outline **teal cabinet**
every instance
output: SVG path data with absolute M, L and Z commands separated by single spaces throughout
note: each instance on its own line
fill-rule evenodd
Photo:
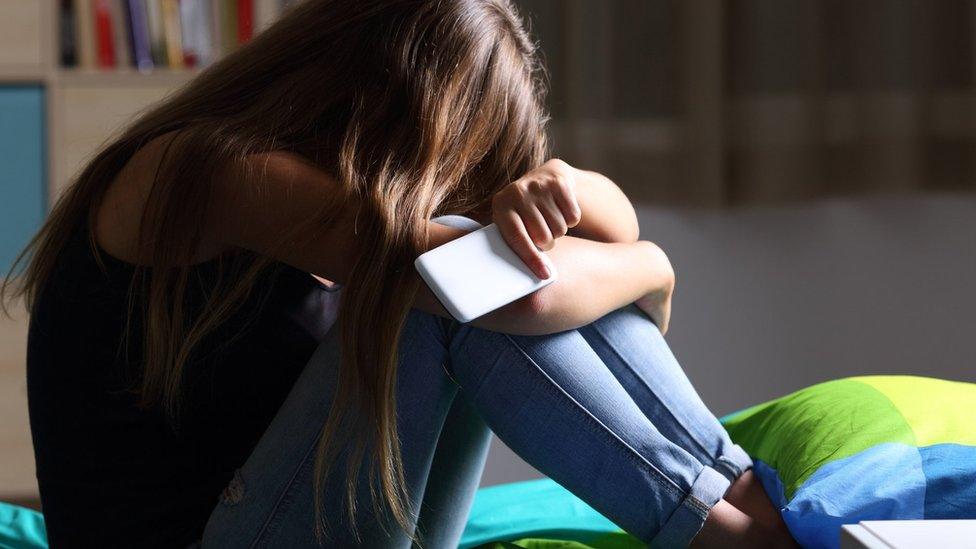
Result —
M 4 277 L 16 257 L 40 226 L 46 210 L 45 141 L 44 90 L 39 86 L 22 86 L 9 85 L 0 87 L 0 267 L 3 271 L 0 278 Z

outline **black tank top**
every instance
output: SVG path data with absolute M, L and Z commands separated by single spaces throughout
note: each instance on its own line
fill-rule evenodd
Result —
M 256 292 L 233 317 L 201 344 L 185 368 L 183 408 L 176 424 L 160 410 L 141 408 L 131 380 L 141 369 L 140 319 L 133 316 L 127 354 L 119 351 L 128 309 L 127 296 L 134 267 L 103 252 L 104 271 L 97 265 L 83 227 L 64 248 L 55 271 L 36 303 L 30 323 L 27 363 L 29 410 L 42 505 L 51 547 L 179 547 L 198 540 L 223 488 L 249 455 L 315 349 L 335 320 L 339 294 L 301 271 L 279 264 L 258 283 L 271 293 Z M 202 302 L 203 290 L 216 279 L 216 260 L 194 266 L 189 302 Z

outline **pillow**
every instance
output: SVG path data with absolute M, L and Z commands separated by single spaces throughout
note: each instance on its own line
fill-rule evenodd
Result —
M 840 525 L 867 520 L 909 519 L 961 519 L 976 516 L 976 384 L 907 376 L 875 376 L 849 378 L 819 384 L 728 416 L 722 420 L 733 440 L 744 448 L 755 460 L 755 471 L 797 541 L 805 547 L 838 547 Z

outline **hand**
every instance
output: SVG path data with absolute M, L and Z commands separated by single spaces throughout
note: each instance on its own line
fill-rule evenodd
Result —
M 660 279 L 654 284 L 655 290 L 636 301 L 635 304 L 651 318 L 662 334 L 666 334 L 669 326 L 672 298 L 675 285 L 675 277 L 673 268 L 668 258 L 661 248 L 651 243 L 646 243 L 651 253 L 653 269 L 658 274 L 655 278 Z
M 496 193 L 492 201 L 492 216 L 506 242 L 536 275 L 544 279 L 549 278 L 551 274 L 542 256 L 542 251 L 552 250 L 556 239 L 566 235 L 569 229 L 576 226 L 581 221 L 581 210 L 575 194 L 575 169 L 561 160 L 553 159 L 506 186 Z

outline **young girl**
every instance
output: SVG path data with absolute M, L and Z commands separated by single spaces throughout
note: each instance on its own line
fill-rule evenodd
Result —
M 508 0 L 308 0 L 250 43 L 216 64 L 138 120 L 89 162 L 26 251 L 30 261 L 11 295 L 25 295 L 32 314 L 28 362 L 30 413 L 42 501 L 52 546 L 281 546 L 451 547 L 456 545 L 485 459 L 490 428 L 520 455 L 641 540 L 657 546 L 788 545 L 791 538 L 750 470 L 751 460 L 727 435 L 698 398 L 661 337 L 668 324 L 673 274 L 666 256 L 653 244 L 639 241 L 635 210 L 607 178 L 546 157 L 544 88 L 533 44 Z M 561 274 L 557 283 L 464 326 L 452 321 L 411 267 L 417 255 L 489 222 L 497 223 L 510 246 L 542 277 L 548 277 L 540 254 L 547 253 Z

